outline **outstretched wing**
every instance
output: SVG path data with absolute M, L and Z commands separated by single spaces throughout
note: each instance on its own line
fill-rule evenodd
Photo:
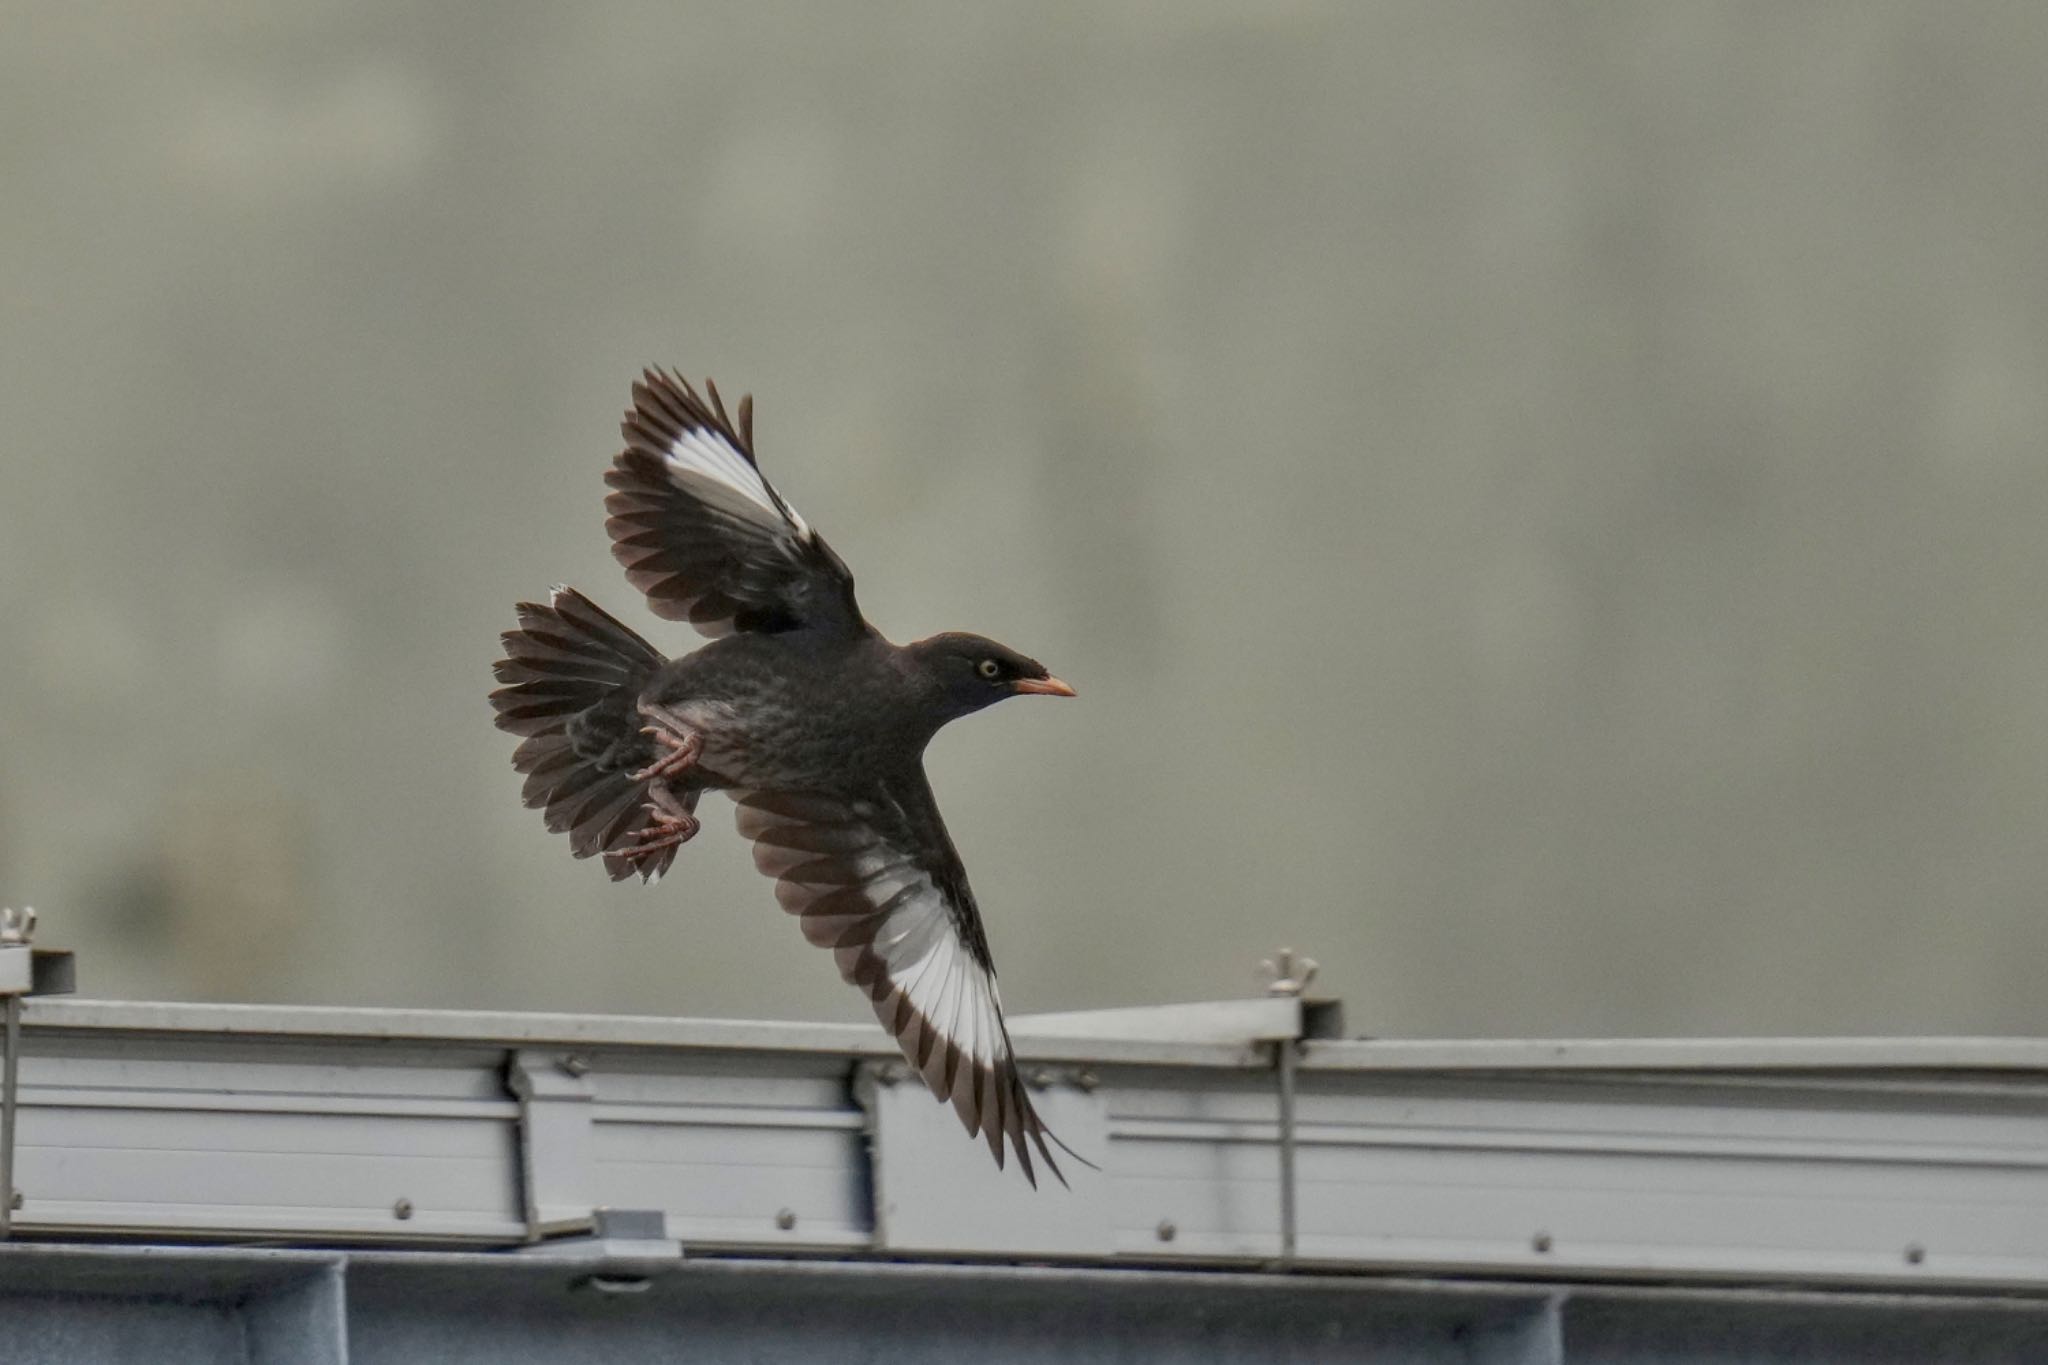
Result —
M 785 910 L 799 916 L 807 940 L 833 951 L 842 977 L 865 992 L 881 1022 L 936 1096 L 952 1103 L 969 1132 L 984 1136 L 1000 1168 L 1006 1140 L 1034 1186 L 1031 1145 L 1064 1185 L 1065 1179 L 1046 1144 L 1056 1141 L 1036 1114 L 1017 1068 L 1002 1015 L 992 961 L 974 898 L 921 770 L 878 785 L 861 798 L 736 791 L 740 832 L 753 841 L 756 866 L 777 880 L 777 897 Z
M 712 638 L 740 631 L 780 632 L 808 628 L 854 632 L 862 625 L 850 574 L 842 561 L 763 477 L 752 453 L 751 396 L 741 398 L 736 421 L 729 417 L 715 387 L 707 382 L 708 403 L 682 377 L 650 368 L 633 387 L 634 405 L 621 422 L 626 445 L 607 472 L 607 525 L 615 557 L 659 617 L 687 621 Z

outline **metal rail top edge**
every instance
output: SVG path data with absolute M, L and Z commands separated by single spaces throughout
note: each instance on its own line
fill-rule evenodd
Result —
M 832 1054 L 884 1058 L 898 1055 L 891 1041 L 869 1025 L 787 1021 L 322 1006 L 114 1001 L 72 998 L 34 1000 L 23 1019 L 27 1030 L 320 1040 Z M 2048 1037 L 1825 1037 L 1821 1038 L 1482 1039 L 1310 1039 L 1302 1044 L 1301 1067 L 1318 1072 L 1488 1071 L 1493 1072 L 1619 1071 L 2048 1073 Z M 1033 1034 L 1029 1015 L 1012 1023 L 1018 1052 L 1029 1059 L 1237 1069 L 1272 1065 L 1268 1039 L 1193 1041 Z
M 382 1042 L 456 1046 L 559 1047 L 796 1054 L 888 1058 L 900 1055 L 891 1038 L 872 1025 L 819 1022 L 360 1007 L 117 1001 L 69 998 L 33 1000 L 22 1021 L 27 1034 L 74 1033 L 294 1040 L 308 1042 Z M 1239 1069 L 1271 1066 L 1270 1049 L 1247 1040 L 1234 1042 L 1035 1037 L 1013 1027 L 1020 1055 L 1030 1059 Z

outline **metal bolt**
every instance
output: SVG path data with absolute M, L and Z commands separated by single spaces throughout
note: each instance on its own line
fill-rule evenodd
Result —
M 1092 1092 L 1100 1087 L 1100 1080 L 1097 1074 L 1090 1069 L 1084 1068 L 1075 1073 L 1074 1080 L 1076 1087 L 1085 1092 Z
M 788 1231 L 795 1227 L 797 1219 L 795 1212 L 786 1207 L 779 1210 L 775 1216 L 775 1224 L 778 1229 Z
M 1163 1243 L 1171 1243 L 1177 1236 L 1177 1227 L 1171 1220 L 1163 1219 L 1156 1226 L 1155 1233 L 1158 1240 Z
M 1553 1246 L 1553 1239 L 1547 1231 L 1537 1231 L 1531 1239 L 1532 1249 L 1538 1253 L 1547 1253 L 1551 1251 Z
M 410 1199 L 401 1197 L 395 1203 L 392 1210 L 395 1217 L 400 1220 L 410 1220 L 414 1214 L 414 1205 Z
M 559 1063 L 561 1071 L 574 1078 L 579 1078 L 589 1073 L 591 1069 L 590 1059 L 586 1055 L 572 1053 L 564 1056 Z
M 874 1073 L 877 1083 L 884 1086 L 893 1086 L 899 1083 L 904 1077 L 904 1070 L 900 1064 L 892 1063 L 887 1063 L 876 1068 Z
M 1267 993 L 1272 996 L 1295 997 L 1302 995 L 1317 973 L 1319 964 L 1312 958 L 1296 954 L 1292 948 L 1282 946 L 1273 958 L 1262 961 L 1261 970 L 1267 978 Z
M 1032 1089 L 1042 1091 L 1048 1089 L 1053 1082 L 1054 1077 L 1049 1069 L 1041 1067 L 1031 1071 L 1027 1078 L 1027 1082 Z
M 1921 1244 L 1914 1243 L 1907 1246 L 1904 1251 L 1904 1258 L 1908 1264 L 1917 1265 L 1924 1263 L 1926 1253 L 1925 1249 Z

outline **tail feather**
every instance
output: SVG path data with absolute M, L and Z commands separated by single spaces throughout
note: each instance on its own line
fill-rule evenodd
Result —
M 501 687 L 489 695 L 500 728 L 522 737 L 512 759 L 515 769 L 527 775 L 521 798 L 528 807 L 542 809 L 548 830 L 567 834 L 575 857 L 586 858 L 634 840 L 649 822 L 646 785 L 630 776 L 655 760 L 656 750 L 641 733 L 638 698 L 665 660 L 650 644 L 573 589 L 558 587 L 547 604 L 522 603 L 516 608 L 519 627 L 501 636 L 507 656 L 493 667 Z M 666 871 L 676 851 L 671 847 L 652 860 L 605 859 L 614 881 L 638 871 L 650 880 Z

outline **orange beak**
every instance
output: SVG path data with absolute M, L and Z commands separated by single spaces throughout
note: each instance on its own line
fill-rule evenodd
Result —
M 1041 679 L 1019 679 L 1012 684 L 1013 691 L 1020 694 L 1035 694 L 1070 698 L 1078 695 L 1070 685 L 1053 676 Z

